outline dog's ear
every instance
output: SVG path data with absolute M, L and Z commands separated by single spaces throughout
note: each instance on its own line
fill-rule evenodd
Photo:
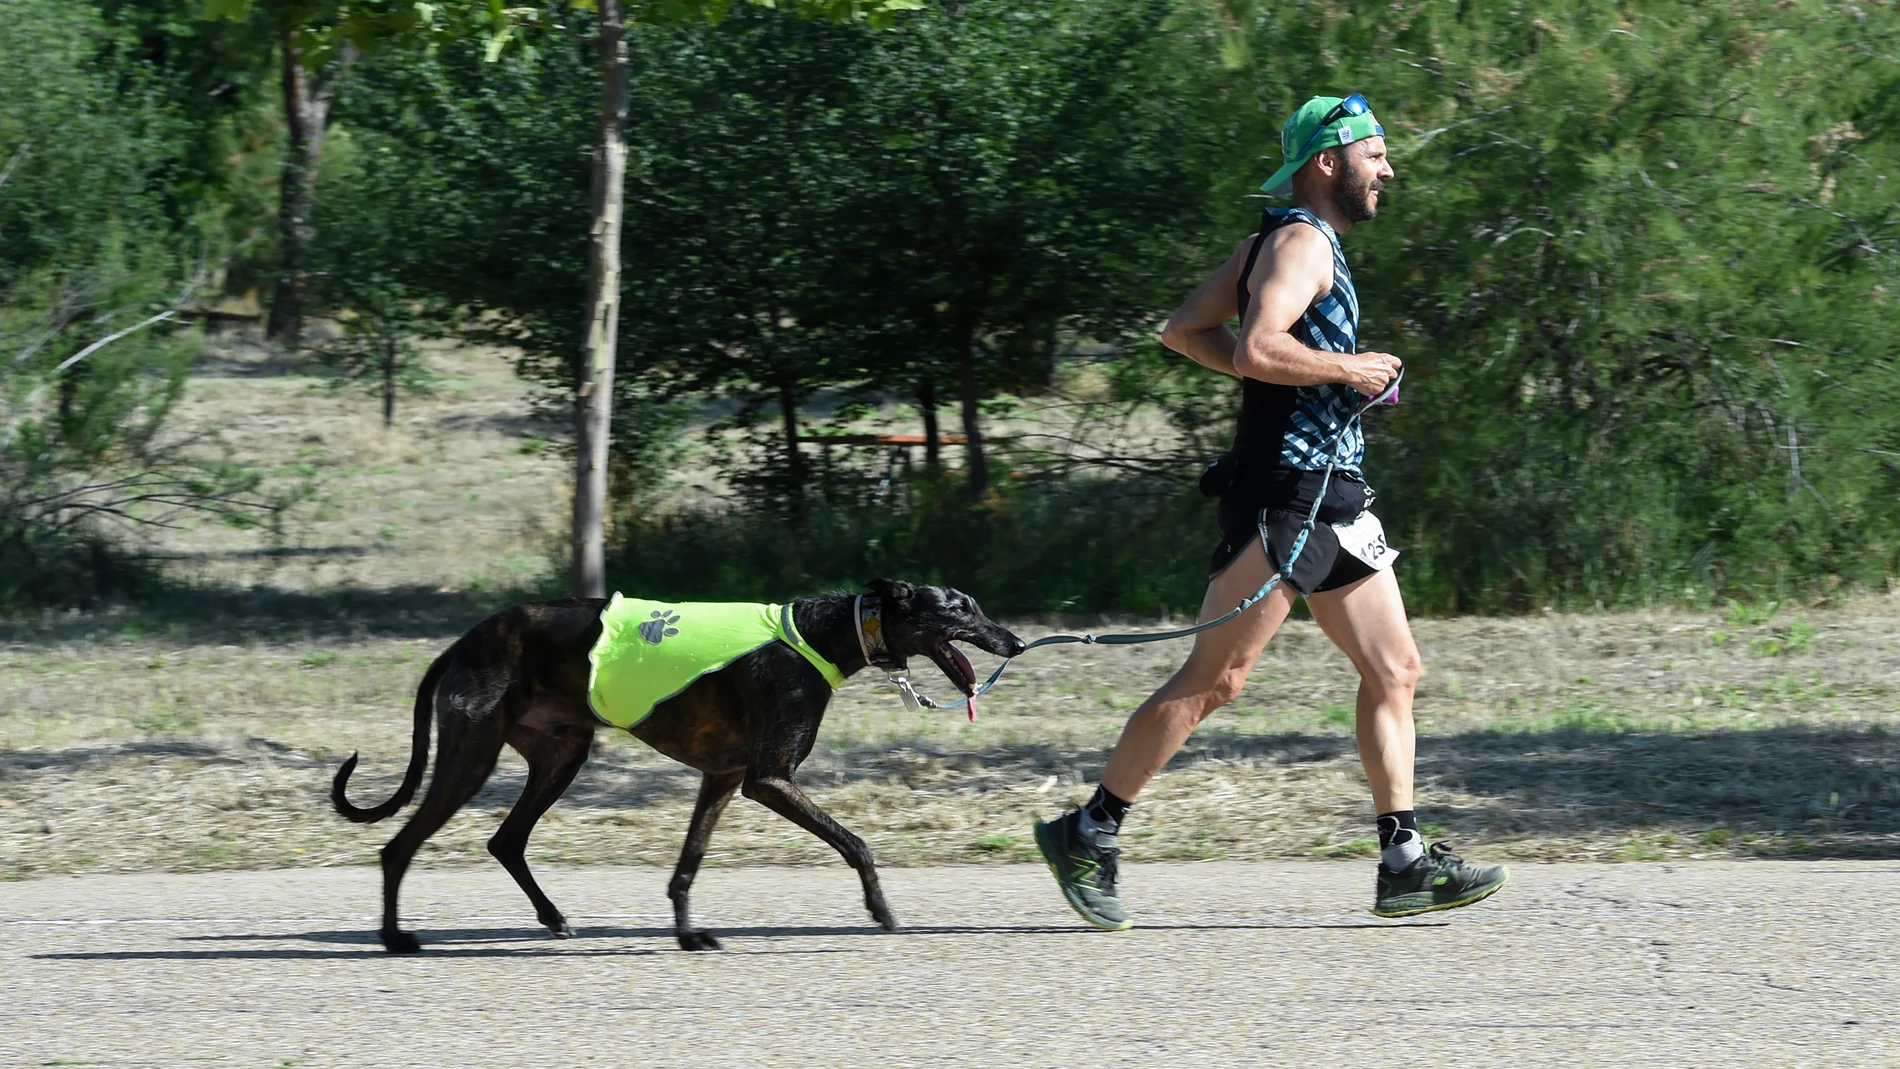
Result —
M 911 598 L 915 590 L 912 584 L 904 581 L 884 578 L 877 578 L 867 584 L 869 591 L 881 598 L 900 603 L 907 601 Z

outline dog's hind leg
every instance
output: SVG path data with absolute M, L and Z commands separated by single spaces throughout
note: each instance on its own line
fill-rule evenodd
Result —
M 528 761 L 530 771 L 522 794 L 488 844 L 488 851 L 504 866 L 532 902 L 538 919 L 557 938 L 568 938 L 574 934 L 562 913 L 540 889 L 526 861 L 525 848 L 535 823 L 564 793 L 588 757 L 593 731 L 591 725 L 577 721 L 545 722 L 531 713 L 509 733 L 508 742 Z
M 809 799 L 788 775 L 758 775 L 748 771 L 743 787 L 745 796 L 764 805 L 802 827 L 833 847 L 859 875 L 863 886 L 866 908 L 885 931 L 897 931 L 898 925 L 884 898 L 869 848 L 862 840 L 841 825 Z
M 408 822 L 382 850 L 381 861 L 384 878 L 384 913 L 379 937 L 387 950 L 393 953 L 414 953 L 421 948 L 416 936 L 399 928 L 398 901 L 399 886 L 414 856 L 424 842 L 439 829 L 483 786 L 495 766 L 502 744 L 497 724 L 489 718 L 472 721 L 460 714 L 443 715 L 438 722 L 439 742 L 434 774 L 424 798 Z
M 721 949 L 719 941 L 710 933 L 692 928 L 688 901 L 690 890 L 702 861 L 713 829 L 734 793 L 744 779 L 743 770 L 729 773 L 705 773 L 680 858 L 668 887 L 668 895 L 673 904 L 677 938 L 681 948 L 688 951 Z

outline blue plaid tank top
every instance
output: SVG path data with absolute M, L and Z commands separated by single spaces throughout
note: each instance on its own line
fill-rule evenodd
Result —
M 1243 378 L 1243 396 L 1233 453 L 1271 466 L 1312 471 L 1323 470 L 1329 459 L 1337 459 L 1337 470 L 1359 473 L 1364 452 L 1363 432 L 1354 424 L 1335 444 L 1334 437 L 1364 401 L 1348 384 L 1294 387 Z M 1315 301 L 1289 331 L 1313 349 L 1354 353 L 1360 308 L 1338 237 L 1331 227 L 1305 208 L 1268 208 L 1239 282 L 1239 306 L 1243 321 L 1250 298 L 1247 281 L 1261 246 L 1271 231 L 1294 222 L 1310 224 L 1325 234 L 1333 249 L 1334 275 L 1330 292 Z

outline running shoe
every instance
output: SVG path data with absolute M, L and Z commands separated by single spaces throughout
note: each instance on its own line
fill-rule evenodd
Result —
M 1033 827 L 1037 845 L 1065 898 L 1078 915 L 1096 928 L 1115 931 L 1128 929 L 1134 924 L 1115 892 L 1119 850 L 1115 845 L 1101 846 L 1080 832 L 1080 811 L 1073 811 L 1053 822 L 1037 821 Z
M 1382 864 L 1378 867 L 1375 902 L 1371 912 L 1382 917 L 1403 917 L 1467 905 L 1489 897 L 1505 884 L 1509 875 L 1506 866 L 1470 866 L 1451 851 L 1449 844 L 1433 843 L 1429 850 L 1400 873 L 1389 872 Z

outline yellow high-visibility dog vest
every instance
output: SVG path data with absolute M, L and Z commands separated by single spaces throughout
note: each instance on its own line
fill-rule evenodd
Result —
M 815 666 L 834 689 L 845 682 L 841 671 L 805 642 L 793 623 L 791 605 L 732 603 L 671 603 L 627 598 L 616 592 L 601 615 L 602 633 L 590 651 L 589 705 L 598 719 L 616 728 L 631 729 L 647 717 L 656 705 L 681 692 L 701 676 L 724 667 L 736 659 L 775 640 L 785 642 Z

